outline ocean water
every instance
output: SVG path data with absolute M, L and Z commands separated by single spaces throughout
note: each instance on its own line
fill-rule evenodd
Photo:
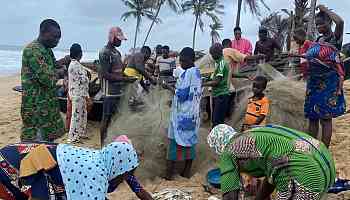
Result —
M 0 49 L 0 76 L 7 76 L 12 75 L 19 74 L 21 70 L 22 56 L 22 51 L 17 49 L 12 49 L 8 48 L 10 49 Z M 83 56 L 82 61 L 93 61 L 98 58 L 98 54 L 97 52 L 85 51 L 84 53 L 83 51 Z M 69 51 L 59 50 L 54 50 L 54 54 L 57 60 L 69 54 Z

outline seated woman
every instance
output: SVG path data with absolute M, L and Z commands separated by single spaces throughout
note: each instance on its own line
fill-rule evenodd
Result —
M 140 199 L 145 200 L 151 200 L 153 199 L 149 193 L 145 191 L 133 174 L 139 164 L 137 154 L 133 146 L 126 141 L 118 141 L 110 144 L 99 150 L 77 147 L 65 144 L 31 143 L 25 143 L 8 145 L 0 150 L 0 198 L 7 200 L 24 200 L 28 199 L 37 200 L 44 200 L 49 199 L 50 194 L 49 184 L 55 192 L 56 199 L 66 199 L 105 200 L 107 193 L 113 192 L 121 182 L 125 180 Z M 21 190 L 30 187 L 30 191 L 24 192 Z
M 240 177 L 239 173 L 243 172 L 254 177 L 265 177 L 263 184 L 256 196 L 256 200 L 263 200 L 269 197 L 272 192 L 276 189 L 276 200 L 282 200 L 286 199 L 291 200 L 320 200 L 323 196 L 333 184 L 335 179 L 335 166 L 331 154 L 323 143 L 302 132 L 280 126 L 271 125 L 251 129 L 242 134 L 236 133 L 234 129 L 228 125 L 220 124 L 213 128 L 208 137 L 209 146 L 220 156 L 221 186 L 224 200 L 238 200 L 238 196 L 240 188 Z

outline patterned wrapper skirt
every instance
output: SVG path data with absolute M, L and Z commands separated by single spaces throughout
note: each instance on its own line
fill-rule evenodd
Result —
M 339 77 L 336 71 L 329 71 L 331 72 L 320 74 L 313 74 L 309 76 L 307 83 L 307 88 L 304 107 L 305 117 L 312 120 L 322 119 L 326 119 L 335 118 L 344 114 L 346 106 L 344 95 L 342 90 L 339 86 Z M 337 91 L 340 89 L 341 94 L 337 94 Z
M 196 154 L 195 151 L 195 145 L 188 147 L 181 146 L 176 143 L 175 139 L 169 139 L 169 143 L 167 159 L 173 161 L 180 161 L 191 160 L 195 159 Z

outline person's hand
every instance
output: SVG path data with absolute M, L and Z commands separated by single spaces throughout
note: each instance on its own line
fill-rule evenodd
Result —
M 317 9 L 321 12 L 325 12 L 329 10 L 325 5 L 321 4 L 319 5 L 318 5 L 316 9 Z

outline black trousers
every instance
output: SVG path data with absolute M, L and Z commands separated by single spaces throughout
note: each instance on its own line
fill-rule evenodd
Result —
M 230 96 L 229 94 L 225 95 L 221 95 L 216 97 L 213 97 L 213 102 L 212 123 L 212 127 L 214 127 L 219 124 L 223 124 L 228 111 L 229 110 Z

